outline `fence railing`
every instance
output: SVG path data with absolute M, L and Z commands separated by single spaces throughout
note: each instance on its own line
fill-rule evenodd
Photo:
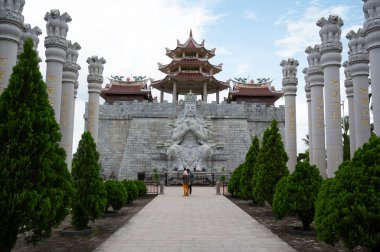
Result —
M 194 176 L 193 185 L 214 186 L 217 181 L 224 182 L 226 188 L 226 186 L 231 177 L 231 173 L 211 172 L 192 172 Z M 178 172 L 174 171 L 172 172 L 159 173 L 160 178 L 159 180 L 164 182 L 165 186 L 182 185 L 183 181 L 182 177 L 184 172 Z M 157 185 L 157 181 L 153 180 L 153 172 L 142 172 L 138 174 L 138 180 L 144 180 L 146 185 Z

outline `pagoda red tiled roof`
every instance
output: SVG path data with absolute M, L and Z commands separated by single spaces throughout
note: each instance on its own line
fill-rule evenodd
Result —
M 141 90 L 144 88 L 140 85 L 129 85 L 131 86 L 125 85 L 111 85 L 110 88 L 102 90 L 102 93 L 109 94 L 142 94 L 147 92 L 151 92 L 148 90 Z
M 255 87 L 246 87 L 238 86 L 234 89 L 236 90 L 231 91 L 231 95 L 236 96 L 274 96 L 279 97 L 283 96 L 283 92 L 278 91 L 274 91 L 270 89 L 271 88 L 267 86 Z

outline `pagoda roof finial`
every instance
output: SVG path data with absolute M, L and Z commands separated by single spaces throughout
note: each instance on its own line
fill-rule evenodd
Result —
M 192 38 L 193 37 L 192 33 L 192 29 L 190 29 L 190 34 L 188 35 Z

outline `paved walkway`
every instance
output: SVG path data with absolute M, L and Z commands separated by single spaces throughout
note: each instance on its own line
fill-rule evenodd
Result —
M 95 250 L 99 252 L 104 251 L 190 251 L 194 252 L 207 251 L 263 251 L 267 252 L 282 251 L 294 251 L 291 247 L 223 196 L 215 195 L 215 188 L 209 187 L 194 187 L 192 196 L 182 197 L 182 187 L 165 187 L 165 195 L 159 195 L 153 200 L 116 232 Z

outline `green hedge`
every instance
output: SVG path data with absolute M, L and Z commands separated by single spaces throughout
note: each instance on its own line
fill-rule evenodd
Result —
M 126 200 L 127 202 L 128 195 L 122 182 L 113 180 L 109 180 L 105 182 L 105 184 L 107 192 L 107 205 L 105 211 L 108 212 L 108 206 L 112 206 L 113 210 L 117 211 L 121 209 L 125 204 Z
M 139 197 L 143 196 L 147 194 L 147 189 L 144 181 L 138 180 L 134 180 L 133 182 L 135 183 L 138 189 L 138 193 Z
M 130 203 L 134 200 L 139 196 L 139 190 L 135 182 L 131 180 L 124 180 L 122 182 L 128 194 L 128 196 L 126 202 L 126 203 Z

